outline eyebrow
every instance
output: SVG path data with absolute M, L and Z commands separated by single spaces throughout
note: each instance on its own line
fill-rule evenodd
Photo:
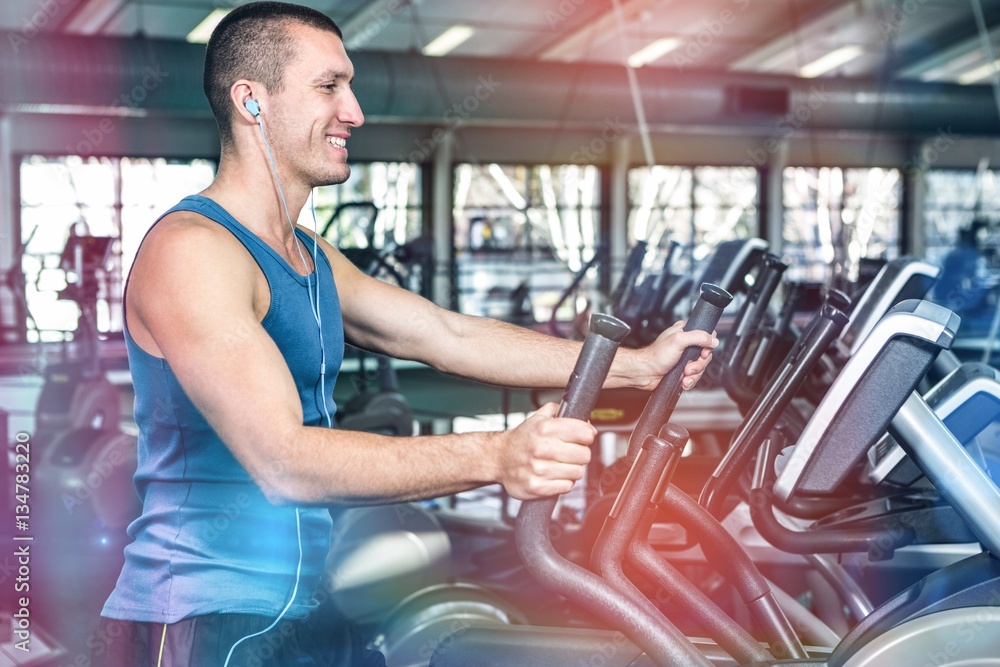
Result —
M 337 70 L 329 69 L 324 71 L 313 79 L 313 83 L 319 83 L 331 80 L 345 80 L 350 84 L 354 78 L 354 73 L 342 70 Z

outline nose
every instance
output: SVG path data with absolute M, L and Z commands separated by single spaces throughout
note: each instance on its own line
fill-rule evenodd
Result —
M 347 88 L 347 93 L 344 97 L 343 102 L 337 116 L 339 122 L 352 127 L 360 127 L 364 122 L 364 116 L 353 90 Z

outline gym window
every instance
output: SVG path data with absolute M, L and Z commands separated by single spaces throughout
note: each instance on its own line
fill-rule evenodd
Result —
M 433 264 L 427 244 L 412 244 L 423 234 L 421 172 L 417 164 L 402 162 L 351 163 L 351 176 L 340 185 L 319 187 L 315 190 L 318 230 L 331 244 L 341 249 L 347 257 L 367 273 L 425 296 L 430 296 Z M 313 224 L 311 211 L 305 206 L 298 222 L 310 230 Z
M 979 218 L 995 226 L 1000 220 L 1000 173 L 988 169 L 977 172 L 973 170 L 934 169 L 925 173 L 925 187 L 923 213 L 925 229 L 925 255 L 931 262 L 940 262 L 948 252 L 955 247 L 961 230 L 969 229 L 974 219 Z
M 21 260 L 25 281 L 25 298 L 33 324 L 26 322 L 26 341 L 45 342 L 67 340 L 77 329 L 80 310 L 75 302 L 59 298 L 59 292 L 79 279 L 72 261 L 60 261 L 70 234 L 114 238 L 103 257 L 93 259 L 101 265 L 93 277 L 97 291 L 96 322 L 99 333 L 122 332 L 122 286 L 142 238 L 157 217 L 184 196 L 203 189 L 214 178 L 215 164 L 207 160 L 169 161 L 164 159 L 61 156 L 57 157 L 25 156 L 20 163 L 20 220 L 21 242 L 26 244 Z
M 457 291 L 457 307 L 460 312 L 500 318 L 526 324 L 548 320 L 559 296 L 582 267 L 593 257 L 598 241 L 599 172 L 596 167 L 575 165 L 485 165 L 461 164 L 455 168 L 454 211 L 455 284 Z M 583 292 L 592 294 L 596 288 L 595 270 L 589 274 Z M 575 311 L 576 304 L 567 303 L 559 319 L 569 319 Z
M 864 259 L 892 260 L 899 255 L 901 179 L 900 169 L 824 167 L 820 168 L 786 167 L 783 174 L 784 221 L 782 234 L 784 259 L 790 266 L 785 279 L 814 282 L 829 282 L 842 269 L 844 278 L 851 281 L 858 280 Z
M 729 240 L 754 236 L 757 232 L 758 181 L 757 172 L 753 167 L 691 167 L 656 165 L 630 169 L 628 175 L 628 240 L 630 246 L 639 240 L 646 240 L 651 248 L 665 249 L 670 242 L 680 243 L 682 251 L 672 267 L 674 273 L 687 273 L 710 254 L 719 243 Z
M 351 177 L 341 185 L 320 187 L 315 190 L 317 218 L 320 230 L 328 241 L 339 248 L 385 247 L 391 244 L 401 245 L 419 237 L 422 232 L 422 204 L 421 175 L 418 165 L 411 163 L 387 162 L 351 164 Z M 312 227 L 311 214 L 307 205 L 299 222 L 308 228 Z M 338 219 L 331 224 L 331 217 L 341 205 L 343 207 Z

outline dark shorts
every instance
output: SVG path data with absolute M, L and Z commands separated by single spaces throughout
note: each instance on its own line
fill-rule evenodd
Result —
M 93 649 L 91 664 L 107 667 L 223 667 L 232 646 L 242 638 L 260 631 L 269 626 L 274 619 L 246 614 L 219 614 L 194 617 L 172 624 L 134 622 L 102 618 L 98 636 L 106 638 Z M 381 653 L 365 649 L 364 642 L 354 626 L 328 607 L 320 607 L 303 620 L 284 620 L 266 633 L 240 643 L 229 662 L 230 667 L 386 667 Z

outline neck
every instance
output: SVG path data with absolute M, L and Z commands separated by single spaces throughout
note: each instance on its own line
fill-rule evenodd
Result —
M 289 219 L 294 223 L 308 200 L 311 189 L 282 171 L 280 163 L 278 169 L 287 209 L 287 214 L 266 152 L 262 148 L 260 155 L 242 155 L 234 151 L 223 152 L 216 177 L 212 184 L 201 193 L 217 202 L 245 226 L 259 236 L 291 241 L 293 234 Z

